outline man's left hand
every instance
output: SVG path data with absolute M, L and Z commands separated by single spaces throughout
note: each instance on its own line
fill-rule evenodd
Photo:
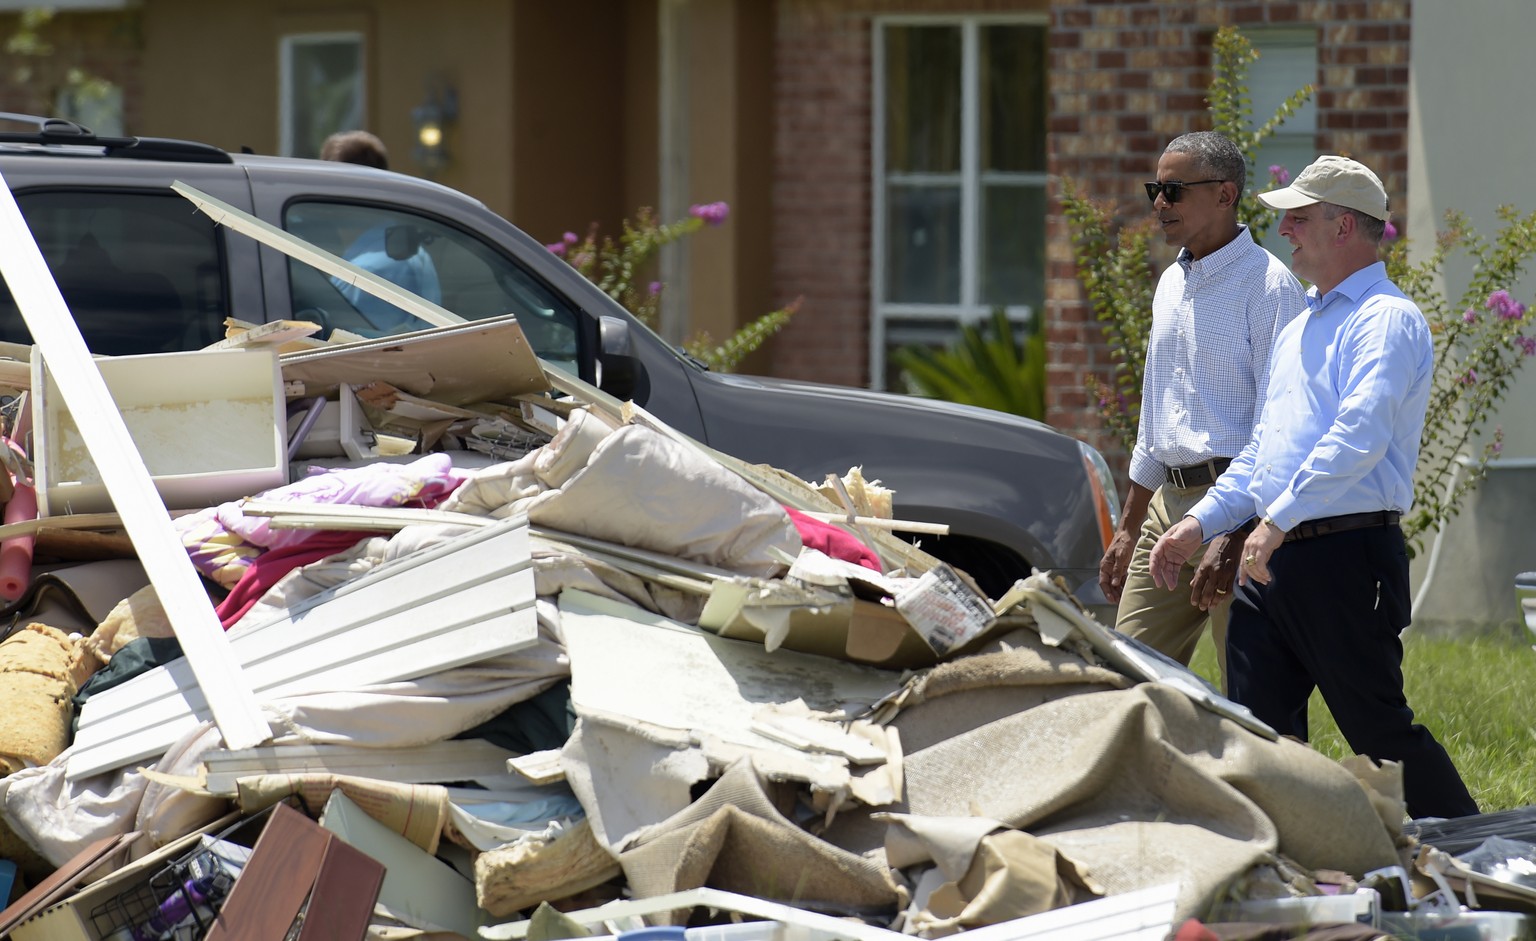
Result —
M 1268 567 L 1268 563 L 1273 553 L 1284 541 L 1285 531 L 1266 521 L 1261 521 L 1244 542 L 1242 562 L 1238 575 L 1238 584 L 1246 585 L 1252 582 L 1268 586 L 1273 577 Z

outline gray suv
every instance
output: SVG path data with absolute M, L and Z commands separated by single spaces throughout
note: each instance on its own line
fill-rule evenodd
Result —
M 966 570 L 994 597 L 1035 567 L 1061 574 L 1086 604 L 1101 605 L 1096 569 L 1119 510 L 1108 468 L 1093 448 L 1038 422 L 988 410 L 861 389 L 711 372 L 675 349 L 543 246 L 473 198 L 426 180 L 349 164 L 230 153 L 199 143 L 147 138 L 101 138 L 70 122 L 5 116 L 32 126 L 0 134 L 0 173 L 15 195 L 88 345 L 98 354 L 120 355 L 197 349 L 222 338 L 225 317 L 254 322 L 302 318 L 368 335 L 425 327 L 406 315 L 384 318 L 357 307 L 322 273 L 245 237 L 221 229 L 169 188 L 177 179 L 340 255 L 367 230 L 394 260 L 429 255 L 445 308 L 469 320 L 513 313 L 542 358 L 641 406 L 695 439 L 749 462 L 770 464 L 816 482 L 856 465 L 894 490 L 898 517 L 948 524 L 950 536 L 922 538 L 923 549 Z M 0 340 L 26 344 L 32 341 L 8 291 L 0 285 Z

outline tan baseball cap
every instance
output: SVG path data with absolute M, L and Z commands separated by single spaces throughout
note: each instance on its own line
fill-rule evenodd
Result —
M 1295 209 L 1321 202 L 1333 204 L 1359 211 L 1379 220 L 1388 220 L 1387 197 L 1382 182 L 1371 170 L 1355 160 L 1335 155 L 1323 155 L 1300 173 L 1288 187 L 1257 195 L 1264 205 L 1277 210 Z

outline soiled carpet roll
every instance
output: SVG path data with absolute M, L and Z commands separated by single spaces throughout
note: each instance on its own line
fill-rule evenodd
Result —
M 67 746 L 73 697 L 78 687 L 72 673 L 76 642 L 59 629 L 33 622 L 0 643 L 0 772 L 10 774 L 31 764 L 47 764 Z

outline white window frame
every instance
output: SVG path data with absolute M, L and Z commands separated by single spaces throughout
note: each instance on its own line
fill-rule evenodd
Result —
M 294 99 L 295 90 L 292 78 L 293 52 L 296 46 L 352 41 L 358 47 L 359 67 L 356 79 L 356 93 L 360 115 L 366 116 L 368 111 L 366 71 L 367 67 L 367 50 L 365 33 L 354 30 L 295 33 L 281 36 L 279 40 L 279 154 L 292 157 L 295 144 L 293 131 Z
M 981 303 L 979 282 L 981 229 L 980 195 L 984 184 L 1007 183 L 1046 186 L 1047 172 L 983 172 L 979 171 L 980 98 L 980 31 L 985 26 L 1026 25 L 1049 27 L 1049 14 L 964 15 L 898 15 L 874 17 L 872 21 L 872 210 L 870 304 L 870 386 L 879 390 L 886 386 L 885 346 L 890 322 L 952 320 L 956 326 L 981 322 L 991 316 L 992 305 Z M 962 47 L 961 171 L 957 174 L 887 174 L 885 168 L 885 29 L 890 26 L 956 26 L 961 29 Z M 957 304 L 893 304 L 882 301 L 885 288 L 887 207 L 885 195 L 886 183 L 926 181 L 950 186 L 958 179 L 961 189 L 961 249 L 960 298 Z M 1012 305 L 1006 308 L 1012 323 L 1027 323 L 1036 315 L 1030 305 Z

